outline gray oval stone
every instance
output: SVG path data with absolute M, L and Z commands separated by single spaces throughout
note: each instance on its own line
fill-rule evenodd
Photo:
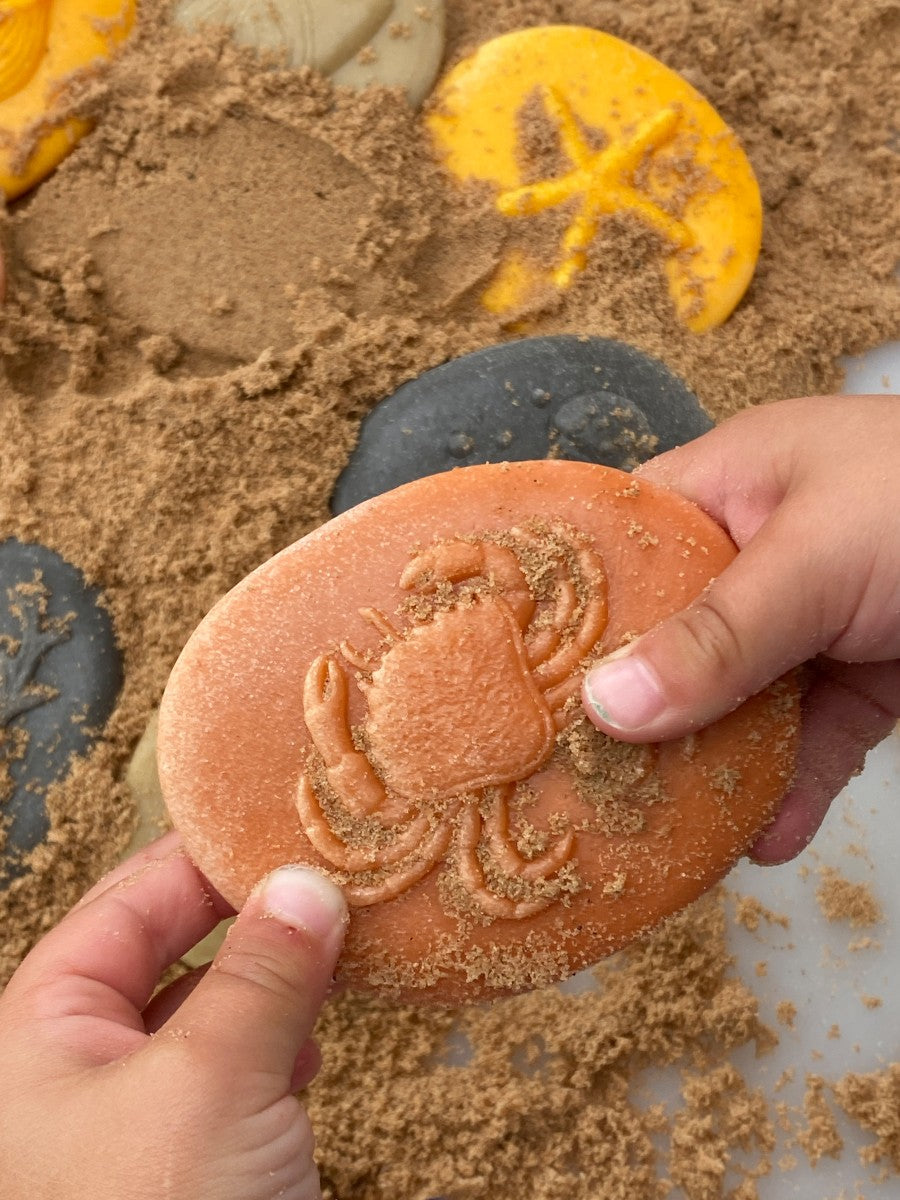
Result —
M 336 485 L 330 505 L 335 515 L 367 499 L 418 478 L 457 467 L 479 463 L 559 457 L 631 470 L 643 461 L 707 432 L 714 424 L 691 391 L 663 363 L 632 346 L 610 339 L 558 335 L 525 339 L 477 351 L 430 370 L 381 401 L 362 422 L 358 444 Z
M 49 828 L 44 798 L 50 785 L 65 777 L 73 757 L 83 755 L 99 736 L 115 704 L 122 681 L 122 663 L 108 611 L 99 603 L 99 590 L 87 586 L 80 571 L 46 547 L 10 539 L 0 542 L 0 807 L 5 835 L 0 843 L 0 887 L 25 872 L 23 857 L 43 842 Z

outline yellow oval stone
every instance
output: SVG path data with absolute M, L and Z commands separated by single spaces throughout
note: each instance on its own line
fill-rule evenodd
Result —
M 52 171 L 90 127 L 87 121 L 61 115 L 58 97 L 62 85 L 76 72 L 89 71 L 109 56 L 130 32 L 135 16 L 135 0 L 0 0 L 0 188 L 8 201 L 25 192 Z
M 19 91 L 35 73 L 46 50 L 50 0 L 7 0 L 7 4 L 0 11 L 0 102 Z
M 518 223 L 559 208 L 566 222 L 557 247 L 538 257 L 526 236 L 506 254 L 481 300 L 490 311 L 514 317 L 536 290 L 549 284 L 566 289 L 584 268 L 602 220 L 612 214 L 630 214 L 658 233 L 663 246 L 670 293 L 680 320 L 697 333 L 724 322 L 739 301 L 753 275 L 761 241 L 762 211 L 758 183 L 736 136 L 710 104 L 681 76 L 638 48 L 600 31 L 578 26 L 544 26 L 515 32 L 488 42 L 450 71 L 439 84 L 427 122 L 445 166 L 459 180 L 493 184 L 498 212 Z M 529 117 L 537 110 L 553 133 L 556 155 L 563 167 L 540 177 L 529 171 L 523 137 Z

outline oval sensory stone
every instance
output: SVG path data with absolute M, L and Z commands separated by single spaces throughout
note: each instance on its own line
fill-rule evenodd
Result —
M 160 783 L 157 762 L 158 711 L 154 711 L 136 747 L 126 773 L 126 781 L 137 810 L 138 824 L 122 858 L 127 858 L 162 835 L 170 826 Z M 192 969 L 208 963 L 218 951 L 233 920 L 229 919 L 219 923 L 213 931 L 180 958 L 186 968 Z
M 23 873 L 22 858 L 42 842 L 49 828 L 44 799 L 48 788 L 66 775 L 72 758 L 86 753 L 99 735 L 114 706 L 122 681 L 122 665 L 109 613 L 101 603 L 98 589 L 87 586 L 81 573 L 49 548 L 8 539 L 0 544 L 0 811 L 3 815 L 5 836 L 0 855 L 0 884 Z
M 8 201 L 26 191 L 51 172 L 90 128 L 90 122 L 64 114 L 58 100 L 67 79 L 76 73 L 88 73 L 110 56 L 129 34 L 135 17 L 135 0 L 22 0 L 6 7 L 0 19 L 0 188 Z
M 236 42 L 263 50 L 284 51 L 289 67 L 312 66 L 338 83 L 356 88 L 377 85 L 403 88 L 414 106 L 420 104 L 434 84 L 444 49 L 444 0 L 304 0 L 179 0 L 174 9 L 174 21 L 190 29 L 207 23 L 231 27 Z
M 687 81 L 650 55 L 610 35 L 585 27 L 561 25 L 527 28 L 490 40 L 456 65 L 439 83 L 427 121 L 438 153 L 455 179 L 493 186 L 497 211 L 523 232 L 519 238 L 513 228 L 510 248 L 482 298 L 488 310 L 515 318 L 531 294 L 549 285 L 567 289 L 588 262 L 593 242 L 603 221 L 612 214 L 628 215 L 659 235 L 670 293 L 678 316 L 692 331 L 701 332 L 724 321 L 741 298 L 753 274 L 761 243 L 762 205 L 754 172 L 737 138 L 714 109 Z M 558 214 L 558 232 L 549 232 L 543 256 L 529 246 L 531 218 L 540 217 L 546 230 L 548 215 Z
M 76 171 L 44 184 L 11 224 L 7 241 L 11 278 L 16 264 L 41 278 L 48 260 L 64 260 L 73 245 L 89 245 L 92 263 L 103 282 L 103 302 L 109 311 L 160 342 L 152 358 L 162 370 L 179 347 L 202 362 L 197 371 L 214 374 L 257 359 L 263 349 L 285 350 L 297 343 L 296 281 L 313 273 L 317 257 L 324 272 L 352 272 L 359 215 L 370 208 L 372 180 L 323 141 L 300 130 L 244 113 L 225 117 L 204 135 L 180 135 L 167 140 L 164 160 L 134 188 L 118 176 Z M 103 211 L 105 233 L 96 238 L 97 211 Z M 297 198 L 296 207 L 283 202 L 285 194 Z M 250 181 L 264 179 L 267 186 L 254 187 Z M 204 170 L 197 172 L 198 156 L 203 158 Z
M 733 558 L 735 549 L 723 531 L 684 498 L 612 469 L 586 463 L 547 461 L 476 466 L 423 479 L 355 507 L 264 564 L 221 600 L 190 639 L 170 676 L 160 710 L 159 767 L 167 807 L 194 860 L 229 901 L 238 907 L 265 872 L 288 862 L 322 869 L 342 886 L 352 912 L 339 978 L 411 1000 L 468 1001 L 552 983 L 615 951 L 718 881 L 768 821 L 791 776 L 798 715 L 796 688 L 783 680 L 708 729 L 683 740 L 643 748 L 611 740 L 590 724 L 577 701 L 585 667 L 692 601 Z
M 128 857 L 161 836 L 169 827 L 157 766 L 157 739 L 158 713 L 154 711 L 134 751 L 126 772 L 126 782 L 137 812 L 137 824 L 131 839 L 124 853 L 124 857 Z
M 330 507 L 335 514 L 403 483 L 460 466 L 492 462 L 558 457 L 630 470 L 648 458 L 706 433 L 714 424 L 684 383 L 659 361 L 633 347 L 614 340 L 562 335 L 526 339 L 480 350 L 430 370 L 378 404 L 362 423 L 358 444 L 335 487 Z

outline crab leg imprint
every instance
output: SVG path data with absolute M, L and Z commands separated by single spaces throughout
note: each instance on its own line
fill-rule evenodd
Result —
M 312 664 L 307 674 L 304 687 L 304 717 L 314 744 L 324 763 L 329 784 L 351 813 L 356 816 L 376 815 L 388 825 L 402 821 L 410 810 L 410 801 L 398 796 L 390 797 L 365 755 L 354 746 L 348 720 L 348 694 L 346 677 L 335 659 L 329 656 L 320 656 Z

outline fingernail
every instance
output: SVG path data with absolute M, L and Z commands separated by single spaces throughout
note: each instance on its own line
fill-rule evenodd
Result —
M 624 731 L 638 731 L 663 713 L 667 705 L 657 673 L 642 659 L 633 656 L 612 658 L 591 669 L 586 678 L 585 691 L 587 701 L 605 723 Z
M 340 889 L 328 879 L 316 871 L 301 866 L 286 866 L 276 870 L 267 877 L 261 888 L 261 896 L 266 913 L 291 928 L 311 933 L 316 939 L 324 941 L 345 925 L 348 919 L 346 903 Z

